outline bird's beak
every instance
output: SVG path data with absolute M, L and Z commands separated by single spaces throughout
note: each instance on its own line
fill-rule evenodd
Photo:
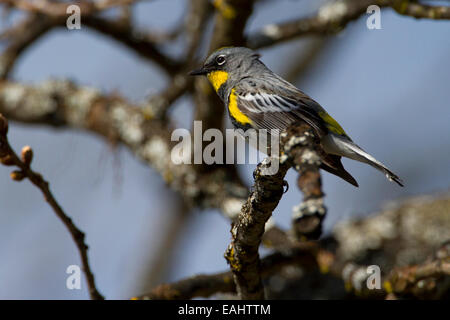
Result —
M 202 68 L 200 69 L 194 70 L 190 72 L 189 71 L 189 75 L 194 76 L 200 75 L 204 75 L 208 73 L 208 70 L 204 68 Z

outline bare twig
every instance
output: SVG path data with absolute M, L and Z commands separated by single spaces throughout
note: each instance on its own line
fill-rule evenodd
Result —
M 20 181 L 27 177 L 36 187 L 40 189 L 44 197 L 60 220 L 61 220 L 70 233 L 78 249 L 81 259 L 84 272 L 86 276 L 90 297 L 95 300 L 104 299 L 95 286 L 94 276 L 90 268 L 87 253 L 88 247 L 85 242 L 85 235 L 73 222 L 71 218 L 67 215 L 51 193 L 48 182 L 43 178 L 41 174 L 37 173 L 30 168 L 33 156 L 32 149 L 27 146 L 22 149 L 21 160 L 16 154 L 11 147 L 7 139 L 7 130 L 8 126 L 7 121 L 0 113 L 0 160 L 3 164 L 15 166 L 21 170 L 12 171 L 11 176 L 12 180 Z

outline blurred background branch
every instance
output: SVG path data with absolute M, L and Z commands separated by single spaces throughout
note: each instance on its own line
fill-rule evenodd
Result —
M 295 294 L 305 298 L 318 297 L 333 299 L 355 297 L 373 299 L 388 298 L 386 299 L 401 298 L 442 299 L 448 297 L 450 284 L 449 271 L 450 262 L 449 243 L 441 243 L 440 239 L 449 238 L 450 220 L 448 216 L 449 194 L 411 198 L 383 211 L 372 214 L 367 218 L 339 224 L 333 234 L 318 242 L 306 242 L 298 244 L 296 248 L 286 249 L 269 255 L 261 259 L 260 271 L 265 283 L 272 284 L 266 287 L 269 298 L 289 297 Z M 223 294 L 236 294 L 231 271 L 216 274 L 195 276 L 170 284 L 164 284 L 157 287 L 150 293 L 137 297 L 139 299 L 189 299 L 196 297 L 206 297 Z M 381 289 L 368 289 L 365 284 L 370 274 L 367 269 L 369 261 L 377 261 L 384 271 Z M 426 238 L 414 227 L 422 223 L 430 237 Z M 442 237 L 432 237 L 431 233 L 441 232 Z M 300 289 L 306 287 L 312 291 L 300 293 Z M 311 281 L 315 286 L 307 287 Z M 329 286 L 336 286 L 332 291 Z M 425 218 L 431 213 L 430 219 Z

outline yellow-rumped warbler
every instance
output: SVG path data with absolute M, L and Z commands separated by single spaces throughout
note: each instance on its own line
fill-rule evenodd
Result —
M 202 68 L 191 72 L 190 75 L 206 75 L 208 79 L 227 108 L 234 126 L 245 130 L 250 128 L 267 130 L 274 129 L 283 130 L 293 123 L 307 123 L 314 131 L 320 141 L 322 160 L 321 168 L 342 178 L 353 185 L 358 186 L 357 182 L 344 168 L 341 162 L 341 156 L 369 164 L 384 173 L 389 180 L 403 186 L 401 179 L 380 162 L 363 150 L 351 140 L 340 125 L 314 100 L 291 84 L 269 70 L 259 59 L 260 55 L 250 49 L 242 47 L 226 47 L 216 51 L 207 58 Z

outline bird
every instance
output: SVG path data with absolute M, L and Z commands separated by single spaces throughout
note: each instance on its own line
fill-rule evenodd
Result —
M 343 179 L 358 188 L 357 180 L 343 167 L 341 159 L 343 157 L 365 163 L 384 173 L 387 179 L 394 182 L 403 187 L 403 181 L 382 163 L 358 146 L 347 134 L 338 122 L 326 112 L 321 105 L 299 89 L 273 72 L 260 60 L 261 55 L 247 47 L 223 47 L 210 54 L 200 68 L 189 73 L 194 76 L 206 76 L 213 88 L 225 105 L 234 127 L 245 130 L 249 129 L 284 130 L 295 124 L 305 123 L 311 127 L 318 140 L 321 159 L 321 168 Z

